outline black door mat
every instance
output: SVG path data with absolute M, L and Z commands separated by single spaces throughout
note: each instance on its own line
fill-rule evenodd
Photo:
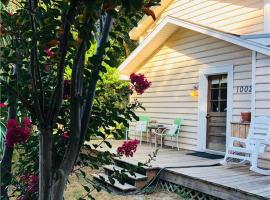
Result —
M 187 153 L 187 155 L 190 155 L 204 158 L 213 159 L 221 159 L 225 157 L 221 155 L 216 155 L 203 152 L 194 152 L 192 153 Z

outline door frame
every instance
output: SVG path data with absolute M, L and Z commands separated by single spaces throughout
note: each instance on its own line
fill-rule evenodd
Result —
M 208 76 L 216 75 L 227 74 L 227 105 L 226 128 L 226 149 L 228 144 L 231 133 L 232 110 L 233 100 L 233 65 L 224 65 L 220 66 L 209 66 L 200 70 L 199 73 L 199 79 L 198 102 L 198 139 L 197 150 L 200 151 L 204 152 L 206 151 L 210 153 L 220 154 L 224 154 L 223 152 L 219 152 L 208 150 L 206 149 L 207 129 L 207 121 L 206 117 L 207 113 L 208 97 Z

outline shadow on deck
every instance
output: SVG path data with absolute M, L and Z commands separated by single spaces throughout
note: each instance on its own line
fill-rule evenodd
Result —
M 220 198 L 228 200 L 249 200 L 270 199 L 270 176 L 263 176 L 253 172 L 249 171 L 249 167 L 247 166 L 228 168 L 218 165 L 220 160 L 215 158 L 207 158 L 191 155 L 192 151 L 183 150 L 177 151 L 176 149 L 164 148 L 159 150 L 156 159 L 157 160 L 151 162 L 151 167 L 158 170 L 163 169 L 160 175 L 161 180 L 169 182 L 189 188 L 198 191 Z M 138 162 L 144 163 L 149 159 L 148 155 L 155 151 L 155 148 L 149 144 L 143 144 L 139 146 L 133 158 L 122 158 L 121 161 L 130 164 L 137 165 Z M 102 151 L 108 150 L 115 154 L 117 147 L 121 145 L 124 141 L 111 141 L 112 149 L 109 149 L 104 145 L 97 150 Z M 91 143 L 99 143 L 94 141 Z

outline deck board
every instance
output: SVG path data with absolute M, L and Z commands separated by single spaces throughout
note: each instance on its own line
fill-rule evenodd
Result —
M 155 161 L 151 162 L 152 168 L 160 168 L 158 169 L 166 168 L 160 177 L 162 179 L 201 191 L 214 196 L 221 197 L 224 199 L 235 199 L 239 200 L 244 199 L 256 200 L 263 199 L 270 199 L 270 176 L 263 176 L 249 170 L 249 166 L 245 166 L 229 168 L 222 166 L 211 166 L 218 164 L 220 160 L 218 159 L 211 159 L 199 157 L 187 154 L 193 151 L 182 150 L 178 151 L 174 149 L 165 148 L 159 150 Z M 144 163 L 149 157 L 148 155 L 155 151 L 155 147 L 144 144 L 139 146 L 133 158 L 122 158 L 123 161 L 133 164 L 140 162 Z M 116 148 L 122 144 L 122 141 L 112 141 L 113 148 L 109 149 L 104 146 L 100 151 L 108 150 L 114 153 L 116 152 Z

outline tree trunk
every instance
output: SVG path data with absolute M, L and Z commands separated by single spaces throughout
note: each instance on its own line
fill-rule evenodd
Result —
M 95 77 L 93 77 L 92 84 L 90 90 L 90 95 L 88 95 L 87 104 L 86 104 L 87 114 L 82 117 L 87 119 L 85 120 L 81 120 L 81 113 L 83 105 L 80 101 L 79 94 L 81 92 L 80 88 L 80 84 L 82 80 L 75 80 L 80 78 L 80 72 L 74 72 L 79 69 L 73 67 L 72 71 L 73 75 L 72 80 L 75 81 L 72 85 L 78 88 L 71 89 L 73 94 L 71 100 L 72 103 L 71 108 L 73 112 L 71 118 L 71 126 L 72 132 L 71 139 L 60 167 L 55 176 L 53 182 L 53 193 L 52 191 L 53 200 L 63 200 L 64 190 L 67 183 L 68 177 L 74 165 L 80 149 L 81 147 L 81 142 L 80 140 L 82 135 L 85 135 L 89 121 L 92 111 L 92 107 L 93 101 L 95 97 L 96 84 L 98 79 L 99 69 L 100 68 L 96 69 Z M 108 41 L 108 37 L 112 24 L 112 17 L 108 14 L 106 14 L 106 19 L 104 24 L 103 31 L 100 37 L 98 48 Z M 100 62 L 102 62 L 102 58 L 103 54 L 98 56 L 101 58 Z M 79 55 L 84 57 L 84 55 Z M 97 54 L 99 53 L 97 50 Z M 98 64 L 101 65 L 101 63 Z
M 39 192 L 39 200 L 51 200 L 52 198 L 52 190 L 51 192 L 52 186 L 52 172 L 53 174 L 52 165 L 52 130 L 48 129 L 43 129 L 39 132 L 41 132 L 40 136 L 39 157 L 39 185 L 40 183 Z

